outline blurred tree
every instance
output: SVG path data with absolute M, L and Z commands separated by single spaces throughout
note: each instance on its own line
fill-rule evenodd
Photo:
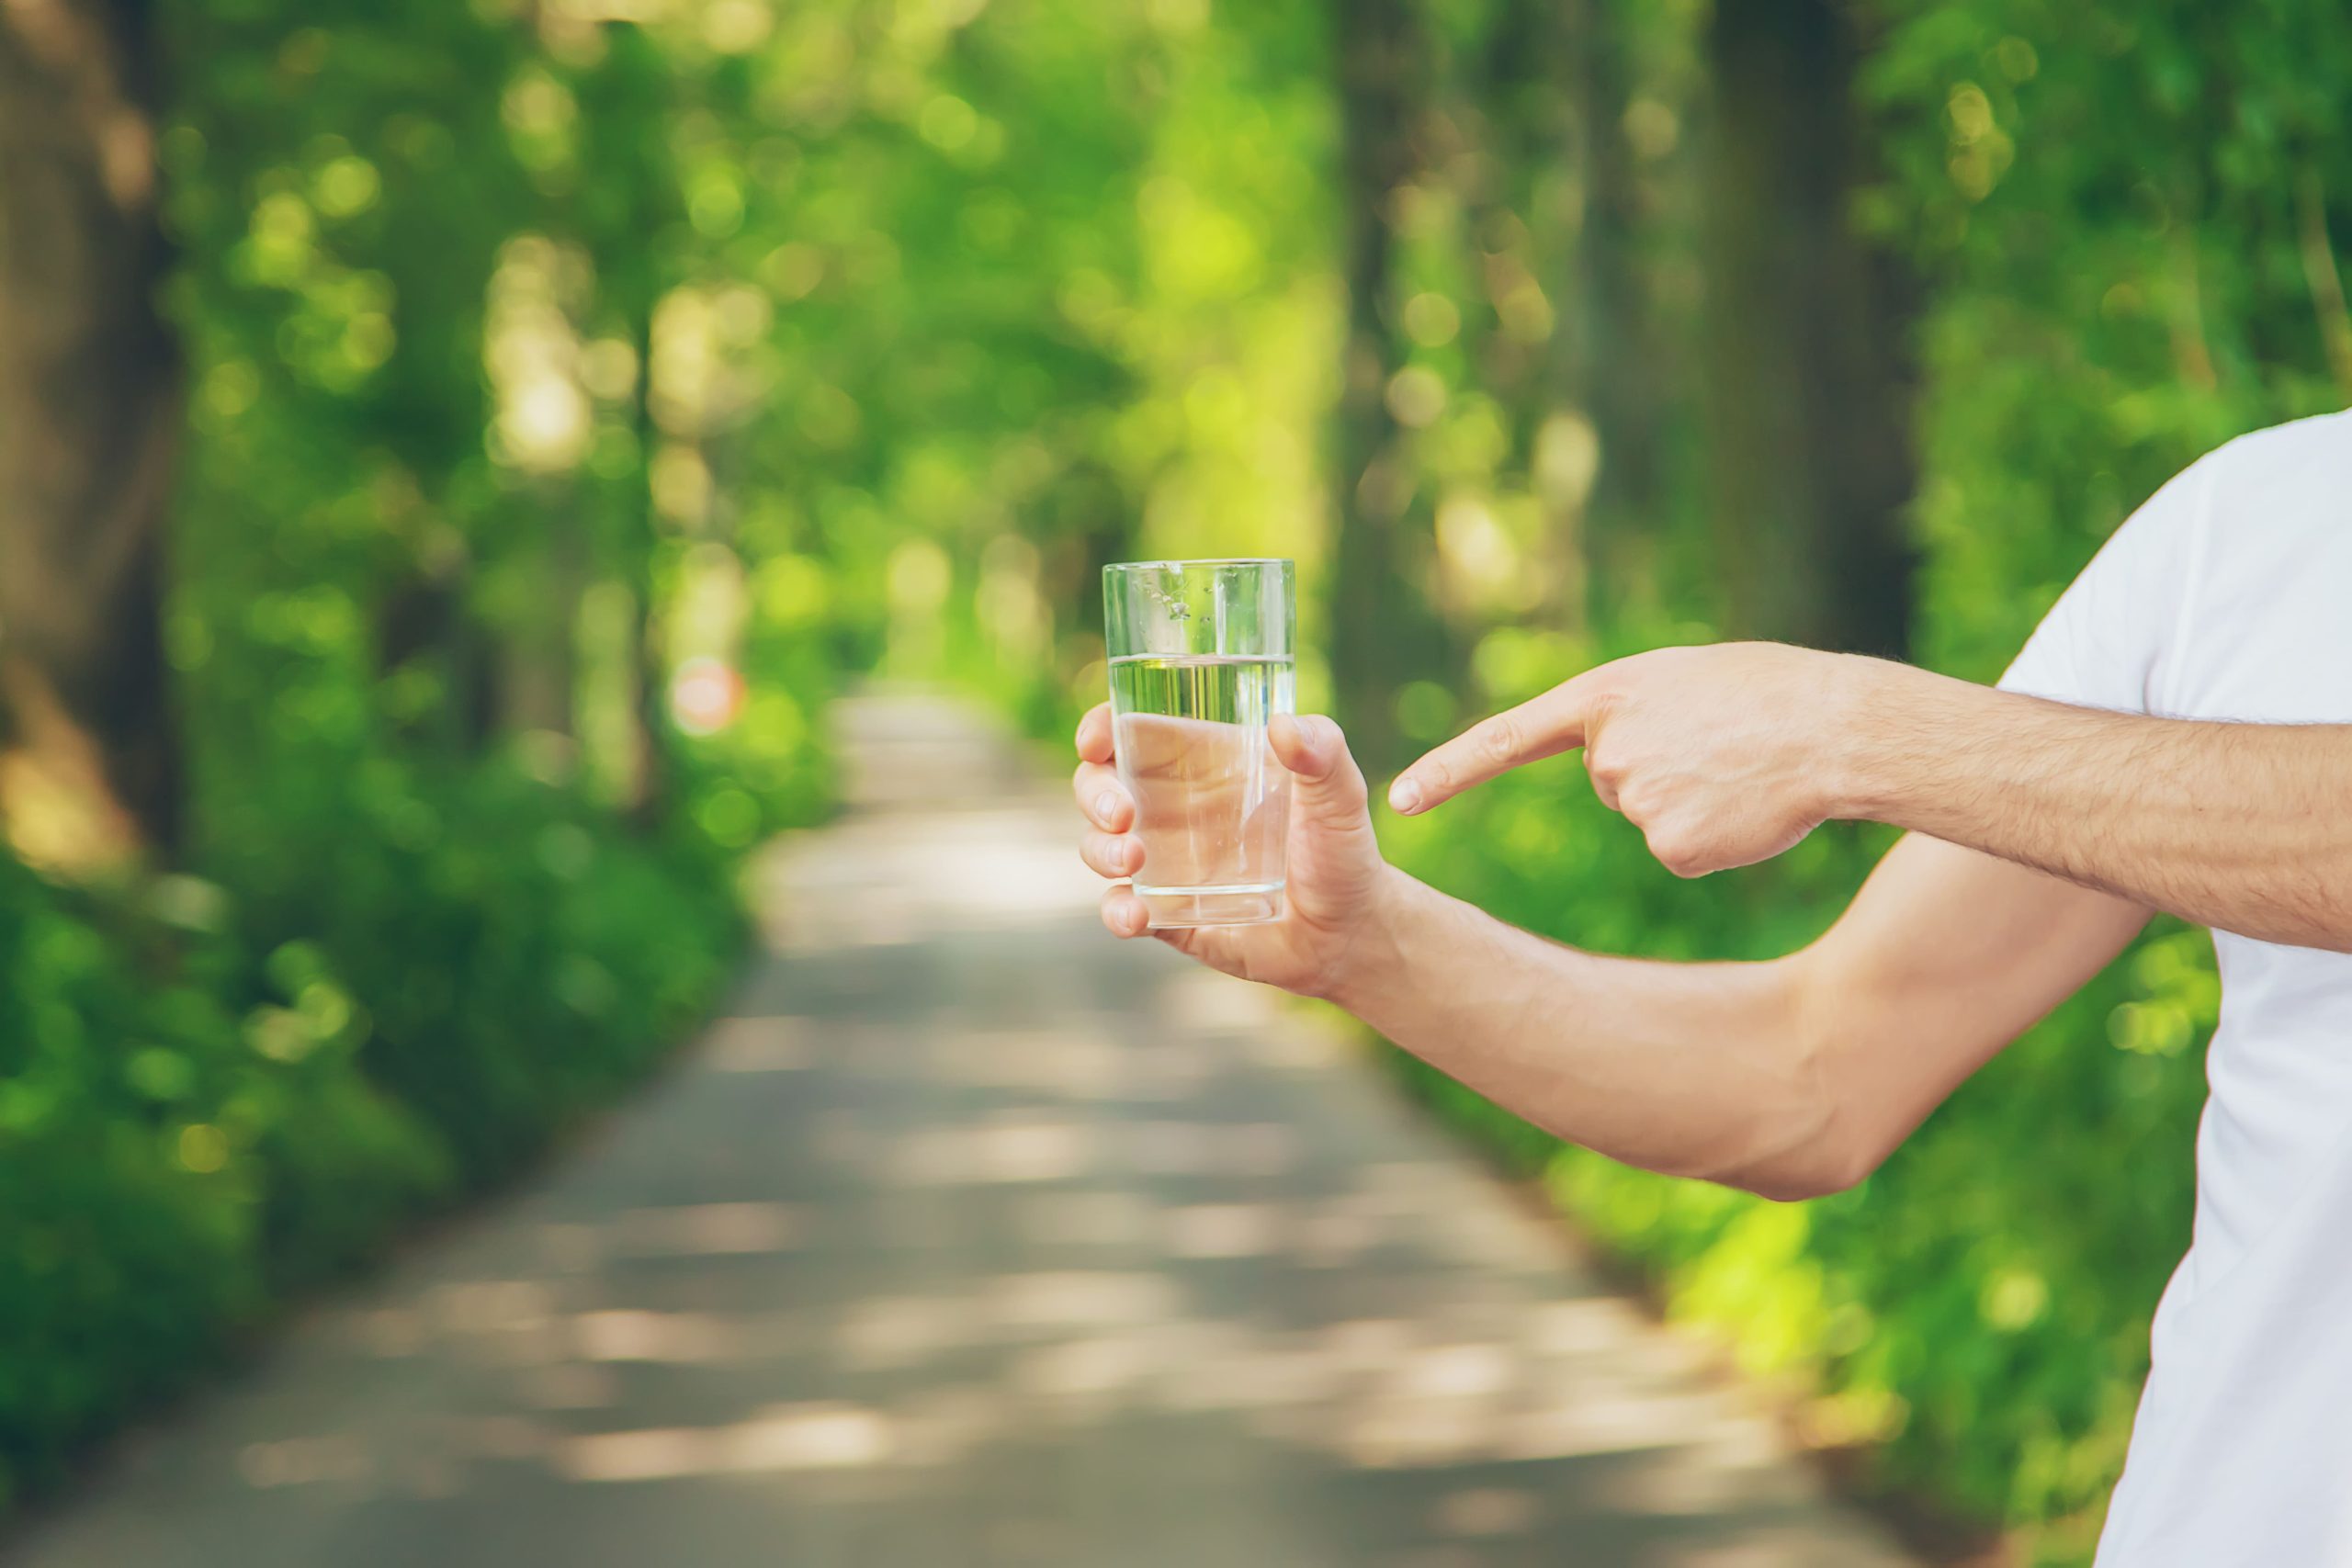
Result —
M 1565 401 L 1582 407 L 1598 437 L 1598 461 L 1588 507 L 1599 553 L 1606 555 L 1608 534 L 1659 526 L 1668 498 L 1663 478 L 1667 382 L 1672 360 L 1659 316 L 1642 275 L 1641 238 L 1649 220 L 1629 122 L 1645 127 L 1655 152 L 1663 155 L 1679 133 L 1671 111 L 1656 100 L 1635 101 L 1636 73 L 1626 0 L 1563 0 L 1558 11 L 1567 77 L 1563 97 L 1571 107 L 1580 186 L 1577 235 L 1557 260 L 1571 351 L 1561 358 Z
M 1335 702 L 1359 757 L 1374 772 L 1398 764 L 1405 743 L 1396 708 L 1397 694 L 1411 681 L 1443 681 L 1455 664 L 1447 633 L 1430 599 L 1432 540 L 1428 497 L 1421 496 L 1396 407 L 1406 348 L 1391 323 L 1398 208 L 1424 166 L 1419 141 L 1430 89 L 1430 46 L 1411 0 L 1338 0 L 1331 12 L 1340 124 L 1340 183 L 1344 225 L 1342 265 L 1349 315 L 1336 423 L 1335 488 L 1339 525 L 1333 557 L 1330 653 Z
M 1851 86 L 1860 50 L 1849 11 L 1834 0 L 1730 0 L 1715 7 L 1708 39 L 1714 116 L 1706 191 L 1710 221 L 1707 406 L 1712 433 L 1713 537 L 1727 631 L 1836 649 L 1901 655 L 1909 644 L 1912 557 L 1903 509 L 1912 491 L 1898 281 L 1891 261 L 1855 234 L 1849 211 L 1867 156 Z
M 1547 562 L 1552 601 L 1540 608 L 1572 626 L 1583 625 L 1586 506 L 1590 494 L 1589 378 L 1582 374 L 1588 341 L 1579 276 L 1589 238 L 1592 145 L 1582 107 L 1581 53 L 1594 6 L 1578 1 L 1506 0 L 1490 17 L 1456 114 L 1483 145 L 1453 161 L 1476 172 L 1468 218 L 1469 256 L 1493 312 L 1474 310 L 1464 320 L 1464 337 L 1474 341 L 1472 359 L 1509 425 L 1506 483 L 1524 485 L 1537 510 L 1530 552 Z
M 169 850 L 179 831 L 179 767 L 161 628 L 167 510 L 182 408 L 175 349 L 153 304 L 164 258 L 158 220 L 149 7 L 136 0 L 57 0 L 0 9 L 0 799 L 17 838 L 41 857 L 68 863 L 101 858 L 139 841 Z
M 650 582 L 657 524 L 653 458 L 662 436 L 654 411 L 655 319 L 662 297 L 682 269 L 673 252 L 685 213 L 671 140 L 678 107 L 672 64 L 661 42 L 637 24 L 620 20 L 603 28 L 601 51 L 571 75 L 581 114 L 580 166 L 594 173 L 561 217 L 584 245 L 597 283 L 589 328 L 624 349 L 635 371 L 622 389 L 627 419 L 607 439 L 629 450 L 634 462 L 610 465 L 601 484 L 594 562 L 580 565 L 628 594 L 624 662 L 629 689 L 624 705 L 630 759 L 625 794 L 640 824 L 657 822 L 669 803 L 668 668 L 662 643 L 659 600 Z M 567 630 L 576 625 L 579 598 L 575 592 Z

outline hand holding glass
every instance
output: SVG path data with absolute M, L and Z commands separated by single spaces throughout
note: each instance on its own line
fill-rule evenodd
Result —
M 1258 923 L 1278 919 L 1283 912 L 1291 776 L 1271 751 L 1266 728 L 1272 715 L 1295 713 L 1295 602 L 1291 561 L 1262 559 L 1130 563 L 1105 568 L 1106 636 L 1117 769 L 1136 809 L 1135 832 L 1146 857 L 1133 882 L 1155 929 Z

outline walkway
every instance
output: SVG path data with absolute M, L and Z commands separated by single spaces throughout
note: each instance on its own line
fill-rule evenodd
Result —
M 761 874 L 767 945 L 729 1010 L 671 1073 L 543 1177 L 302 1324 L 245 1380 L 137 1438 L 6 1561 L 22 1568 L 1890 1568 L 1903 1561 L 1782 1456 L 1771 1424 L 1578 1265 L 1556 1235 L 1404 1104 L 1359 1047 L 1151 943 L 1115 945 L 1097 929 L 1066 801 L 964 710 L 900 697 L 845 708 L 856 812 L 780 848 Z

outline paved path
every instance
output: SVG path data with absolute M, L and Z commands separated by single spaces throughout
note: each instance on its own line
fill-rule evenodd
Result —
M 1152 944 L 1114 945 L 1096 930 L 1066 809 L 1008 747 L 961 711 L 903 697 L 848 705 L 856 812 L 781 848 L 761 874 L 768 941 L 730 1010 L 672 1073 L 545 1176 L 303 1323 L 246 1379 L 138 1438 L 5 1561 L 27 1568 L 1883 1568 L 1903 1561 L 1781 1454 L 1771 1424 L 1578 1266 L 1556 1235 L 1404 1105 L 1358 1049 Z

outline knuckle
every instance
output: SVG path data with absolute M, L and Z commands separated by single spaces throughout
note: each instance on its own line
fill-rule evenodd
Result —
M 1674 829 L 1651 831 L 1646 838 L 1653 855 L 1662 866 L 1679 877 L 1690 878 L 1702 874 L 1706 868 L 1701 845 L 1696 839 Z
M 1497 716 L 1479 727 L 1477 740 L 1479 749 L 1488 759 L 1504 762 L 1518 754 L 1520 748 L 1519 726 L 1508 716 Z

